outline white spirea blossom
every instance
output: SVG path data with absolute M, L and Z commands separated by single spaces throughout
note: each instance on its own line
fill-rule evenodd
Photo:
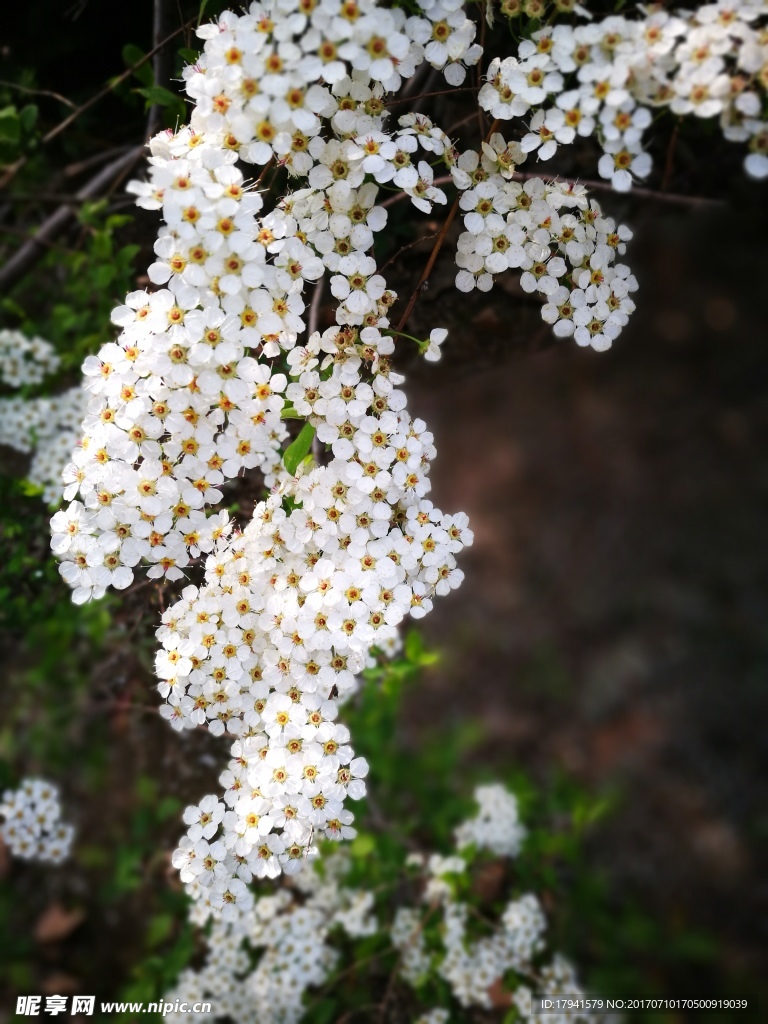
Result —
M 24 780 L 18 789 L 4 791 L 0 808 L 0 836 L 8 847 L 12 855 L 23 859 L 55 864 L 63 862 L 69 854 L 74 834 L 74 827 L 62 821 L 60 799 L 57 787 L 41 779 L 29 778 Z
M 26 478 L 42 490 L 43 500 L 49 504 L 59 504 L 63 491 L 62 472 L 71 459 L 73 448 L 77 445 L 81 434 L 81 425 L 86 409 L 86 396 L 81 387 L 76 387 L 55 395 L 32 398 L 17 396 L 0 399 L 0 443 L 23 453 L 33 453 Z
M 204 939 L 208 953 L 200 970 L 184 970 L 166 1001 L 213 1002 L 215 1019 L 230 1019 L 237 1024 L 296 1024 L 305 1015 L 307 989 L 332 983 L 332 971 L 342 965 L 334 939 L 387 935 L 398 954 L 398 977 L 421 992 L 426 981 L 443 980 L 462 1007 L 492 1008 L 494 995 L 503 992 L 527 1015 L 532 992 L 580 994 L 573 966 L 560 954 L 546 951 L 546 920 L 537 898 L 530 892 L 507 902 L 495 922 L 485 921 L 483 938 L 474 938 L 469 927 L 470 906 L 453 898 L 450 879 L 465 875 L 468 861 L 458 854 L 409 855 L 406 864 L 415 887 L 423 892 L 420 903 L 399 905 L 389 923 L 376 910 L 373 896 L 345 883 L 352 860 L 344 849 L 338 848 L 309 864 L 303 874 L 284 880 L 275 893 L 259 897 L 245 913 L 229 921 L 215 917 Z M 515 797 L 500 785 L 479 787 L 475 794 L 481 813 L 457 829 L 457 837 L 478 832 L 478 819 L 496 812 L 502 821 L 496 834 L 481 829 L 474 847 L 508 859 L 519 853 L 519 842 L 509 842 L 510 828 L 521 834 Z M 423 1024 L 447 1024 L 450 1010 L 436 1006 L 415 1019 Z M 205 925 L 212 912 L 209 905 L 194 902 L 190 918 L 199 926 Z M 561 1024 L 587 1019 L 576 1013 L 564 1013 L 556 1019 Z M 544 1024 L 549 1018 L 535 1016 L 533 1024 Z M 424 938 L 428 926 L 432 928 L 429 943 Z
M 215 918 L 205 939 L 209 951 L 201 970 L 184 970 L 166 1001 L 199 1001 L 210 999 L 215 1007 L 215 1019 L 227 1019 L 239 1024 L 297 1024 L 305 1012 L 303 997 L 308 988 L 323 984 L 339 961 L 339 954 L 329 940 L 334 932 L 356 939 L 379 932 L 381 926 L 371 913 L 373 897 L 342 883 L 350 862 L 340 851 L 324 859 L 322 875 L 311 865 L 288 886 L 273 894 L 259 897 L 248 911 L 230 921 Z M 193 904 L 191 915 L 195 924 L 202 925 L 210 912 L 204 904 Z M 170 1014 L 168 1019 L 195 1023 L 197 1016 Z M 260 954 L 255 970 L 250 956 Z
M 498 784 L 477 787 L 475 798 L 479 808 L 476 816 L 468 820 L 458 827 L 455 833 L 457 847 L 461 850 L 472 845 L 478 850 L 486 850 L 497 856 L 510 858 L 518 855 L 523 841 L 526 836 L 526 829 L 519 819 L 517 800 L 506 788 Z
M 228 11 L 198 30 L 205 50 L 183 76 L 193 107 L 188 127 L 152 139 L 149 181 L 130 184 L 140 206 L 160 212 L 162 221 L 148 274 L 153 289 L 132 291 L 111 315 L 120 335 L 84 362 L 89 398 L 81 441 L 64 472 L 66 508 L 54 517 L 52 546 L 76 603 L 130 586 L 140 565 L 151 579 L 181 580 L 197 565 L 200 576 L 163 615 L 156 666 L 164 715 L 175 729 L 204 727 L 233 741 L 220 792 L 185 810 L 187 831 L 172 859 L 192 893 L 228 920 L 250 911 L 250 880 L 299 871 L 313 851 L 313 838 L 346 839 L 356 835 L 347 801 L 363 797 L 368 764 L 354 753 L 347 728 L 337 721 L 338 703 L 352 692 L 371 649 L 388 649 L 405 617 L 419 618 L 463 580 L 455 558 L 472 540 L 465 515 L 446 515 L 427 499 L 434 439 L 422 420 L 412 418 L 390 358 L 395 346 L 388 313 L 396 299 L 372 257 L 373 237 L 387 226 L 387 209 L 376 205 L 379 185 L 398 188 L 424 213 L 448 199 L 435 182 L 434 163 L 444 161 L 459 192 L 467 230 L 459 242 L 459 287 L 487 289 L 501 269 L 517 267 L 524 288 L 545 298 L 542 314 L 558 336 L 572 335 L 579 344 L 607 349 L 633 310 L 634 277 L 613 259 L 627 237 L 575 188 L 510 180 L 523 149 L 494 133 L 479 154 L 457 154 L 444 131 L 423 114 L 405 114 L 389 128 L 384 98 L 426 60 L 454 80 L 478 57 L 473 28 L 453 0 L 438 0 L 424 8 L 424 19 L 356 0 L 271 0 L 239 15 Z M 257 469 L 270 492 L 241 533 L 218 506 L 228 481 Z M 270 207 L 240 171 L 238 161 L 283 167 L 299 187 Z M 304 295 L 325 276 L 337 305 L 334 326 L 307 336 Z M 437 359 L 447 331 L 438 327 L 418 346 L 428 360 Z M 305 422 L 294 446 L 286 423 L 294 418 Z
M 497 119 L 529 118 L 529 131 L 520 143 L 525 152 L 536 152 L 539 160 L 550 160 L 559 146 L 595 133 L 603 149 L 597 172 L 621 192 L 649 175 L 653 161 L 644 148 L 644 135 L 658 109 L 667 108 L 674 114 L 717 119 L 726 140 L 748 144 L 744 167 L 752 178 L 768 177 L 768 122 L 765 115 L 768 56 L 768 10 L 762 0 L 720 0 L 689 10 L 672 11 L 640 6 L 636 15 L 612 15 L 583 24 L 554 24 L 541 28 L 519 44 L 516 56 L 493 59 L 479 97 L 480 106 Z
M 150 183 L 133 186 L 141 205 L 162 210 L 163 222 L 148 275 L 157 290 L 132 292 L 112 316 L 122 334 L 83 365 L 91 395 L 81 444 L 65 474 L 71 505 L 53 521 L 53 545 L 77 603 L 129 585 L 139 562 L 149 563 L 149 578 L 181 579 L 193 560 L 205 561 L 205 584 L 189 587 L 163 617 L 157 666 L 166 717 L 175 728 L 206 727 L 233 737 L 232 759 L 222 778 L 222 798 L 207 796 L 183 815 L 189 829 L 173 859 L 189 889 L 230 920 L 248 910 L 253 898 L 246 882 L 302 868 L 316 834 L 339 840 L 355 834 L 345 800 L 363 796 L 368 765 L 353 753 L 347 728 L 336 722 L 337 698 L 350 692 L 371 648 L 392 643 L 405 616 L 419 617 L 463 579 L 455 556 L 472 539 L 465 516 L 446 516 L 426 499 L 434 445 L 423 421 L 411 418 L 389 359 L 394 347 L 386 312 L 395 300 L 368 251 L 387 214 L 375 205 L 377 183 L 401 175 L 419 204 L 443 200 L 426 165 L 408 179 L 409 155 L 419 147 L 442 154 L 447 142 L 439 131 L 406 119 L 393 137 L 384 132 L 380 89 L 397 87 L 411 49 L 401 12 L 331 3 L 296 19 L 284 4 L 238 16 L 226 12 L 216 25 L 204 27 L 205 53 L 185 78 L 195 104 L 189 128 L 153 139 Z M 262 164 L 274 157 L 310 182 L 267 213 L 234 164 L 238 156 Z M 224 513 L 208 514 L 222 500 L 224 482 L 249 469 L 260 469 L 271 492 L 241 534 Z M 337 301 L 336 326 L 298 343 L 305 329 L 303 289 L 327 272 Z M 285 468 L 281 450 L 289 438 L 282 413 L 304 418 L 324 451 L 323 461 Z M 306 85 L 323 77 L 325 43 L 332 44 L 346 73 L 326 84 Z M 439 351 L 440 331 L 429 341 L 431 359 Z
M 494 1008 L 493 993 L 502 987 L 510 971 L 533 985 L 520 984 L 511 994 L 514 1003 L 530 1016 L 530 992 L 579 994 L 580 989 L 572 967 L 559 953 L 548 963 L 541 964 L 546 948 L 546 920 L 538 900 L 532 892 L 509 901 L 501 912 L 497 924 L 483 937 L 473 938 L 469 926 L 471 907 L 454 897 L 453 879 L 463 875 L 467 865 L 463 855 L 417 855 L 409 857 L 409 865 L 424 870 L 423 900 L 429 907 L 401 907 L 397 911 L 391 931 L 392 942 L 400 953 L 400 975 L 410 984 L 417 986 L 434 970 L 449 984 L 455 998 L 465 1007 Z M 484 851 L 502 859 L 518 856 L 526 832 L 518 817 L 517 799 L 503 785 L 495 784 L 476 788 L 475 799 L 479 806 L 478 814 L 460 825 L 455 832 L 458 851 L 473 846 L 476 853 Z M 441 937 L 443 949 L 428 950 L 423 934 L 425 923 L 436 908 L 442 913 Z M 587 1019 L 576 1013 L 564 1013 L 558 1020 L 563 1022 Z M 530 1020 L 543 1023 L 547 1018 L 534 1015 Z
M 46 376 L 58 369 L 60 360 L 56 352 L 50 343 L 38 337 L 28 338 L 21 331 L 2 329 L 0 333 L 0 382 L 14 388 L 41 383 Z
M 459 161 L 453 171 L 454 181 L 462 191 L 460 203 L 466 230 L 458 239 L 456 287 L 461 291 L 491 290 L 496 275 L 510 268 L 522 270 L 521 283 L 524 292 L 537 293 L 545 300 L 540 313 L 558 338 L 572 336 L 578 344 L 603 351 L 611 347 L 636 307 L 629 295 L 637 290 L 637 283 L 626 264 L 614 264 L 616 253 L 623 253 L 632 231 L 603 216 L 599 206 L 578 186 L 532 178 L 523 183 L 507 180 L 499 172 L 489 175 L 481 164 L 481 180 Z M 509 148 L 499 133 L 491 138 L 495 153 Z

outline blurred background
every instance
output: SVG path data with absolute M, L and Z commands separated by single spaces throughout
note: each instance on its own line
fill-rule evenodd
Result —
M 768 547 L 766 529 L 768 392 L 765 192 L 742 177 L 739 153 L 702 124 L 680 134 L 664 198 L 599 194 L 604 210 L 636 231 L 625 257 L 639 280 L 638 310 L 612 350 L 601 355 L 554 339 L 510 274 L 487 295 L 456 293 L 449 250 L 441 259 L 410 323 L 415 333 L 451 327 L 437 367 L 402 357 L 411 407 L 435 433 L 432 498 L 442 509 L 468 512 L 476 543 L 463 557 L 464 583 L 422 622 L 424 643 L 441 657 L 405 695 L 395 744 L 406 758 L 449 744 L 456 757 L 442 790 L 465 802 L 475 779 L 500 777 L 540 797 L 549 828 L 578 826 L 578 852 L 560 866 L 553 926 L 589 988 L 610 993 L 768 995 L 766 840 Z M 152 678 L 153 626 L 167 596 L 148 585 L 76 610 L 48 555 L 47 509 L 23 484 L 24 459 L 4 448 L 0 452 L 0 636 L 6 697 L 0 728 L 0 784 L 16 785 L 24 774 L 41 774 L 58 782 L 78 835 L 74 862 L 56 871 L 11 862 L 0 850 L 0 967 L 6 1006 L 17 992 L 162 992 L 195 951 L 170 857 L 184 804 L 208 791 L 223 759 L 221 744 L 202 734 L 175 735 L 157 718 Z M 29 158 L 0 201 L 0 247 L 9 261 L 29 232 L 89 177 L 81 162 L 143 140 L 147 100 L 131 77 L 46 146 L 39 136 L 68 113 L 56 99 L 25 90 L 52 90 L 80 104 L 121 71 L 152 46 L 152 4 L 145 0 L 124 7 L 84 0 L 69 7 L 51 1 L 19 8 L 0 48 L 0 105 L 37 105 L 37 128 L 3 141 L 2 164 Z M 118 180 L 103 203 L 81 206 L 0 300 L 3 326 L 33 328 L 65 354 L 62 383 L 75 383 L 81 358 L 107 338 L 108 311 L 144 272 L 156 228 L 154 218 L 129 209 Z M 432 245 L 415 245 L 392 265 L 391 285 L 406 296 Z M 557 171 L 587 178 L 595 154 L 569 153 Z M 403 203 L 391 213 L 399 242 L 414 240 L 414 219 Z M 655 164 L 663 166 L 673 127 L 660 125 Z M 246 488 L 228 497 L 242 516 L 254 496 Z M 461 98 L 447 97 L 443 111 L 449 121 L 461 114 Z M 168 102 L 161 115 L 172 123 L 179 112 Z M 169 31 L 194 9 L 183 4 Z

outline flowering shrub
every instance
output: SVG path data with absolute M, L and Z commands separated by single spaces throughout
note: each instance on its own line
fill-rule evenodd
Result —
M 537 897 L 530 892 L 502 903 L 493 921 L 480 911 L 483 870 L 503 869 L 503 860 L 516 857 L 526 834 L 518 818 L 517 800 L 501 785 L 485 785 L 475 791 L 480 813 L 455 829 L 456 850 L 450 855 L 410 853 L 399 866 L 399 888 L 410 891 L 414 903 L 399 906 L 392 917 L 390 891 L 379 901 L 373 893 L 347 883 L 354 862 L 345 849 L 336 847 L 273 893 L 260 896 L 248 911 L 228 921 L 215 917 L 206 936 L 207 958 L 200 970 L 185 970 L 165 1001 L 215 1002 L 216 1017 L 267 1024 L 296 1024 L 306 1012 L 305 992 L 323 985 L 340 968 L 339 938 L 358 943 L 363 940 L 382 955 L 392 948 L 397 954 L 396 974 L 408 985 L 420 993 L 444 984 L 460 1007 L 515 1007 L 523 1019 L 537 1022 L 550 1018 L 531 1014 L 531 992 L 580 994 L 573 968 L 561 954 L 545 955 L 546 920 Z M 447 1007 L 433 1007 L 417 1018 L 429 1024 L 445 1024 L 451 1013 Z M 204 926 L 212 911 L 194 903 L 190 912 L 194 923 Z M 216 872 L 216 857 L 208 851 L 197 873 Z M 560 1022 L 586 1020 L 580 1014 L 565 1012 L 555 1019 Z
M 201 29 L 206 53 L 185 77 L 195 106 L 188 129 L 154 140 L 150 183 L 132 186 L 143 206 L 162 209 L 164 220 L 149 275 L 158 292 L 134 292 L 112 315 L 122 334 L 83 364 L 92 394 L 83 442 L 65 473 L 65 498 L 83 497 L 53 518 L 53 545 L 77 602 L 131 585 L 136 564 L 148 560 L 150 578 L 180 579 L 190 561 L 206 554 L 205 586 L 190 586 L 164 615 L 157 666 L 166 715 L 176 728 L 203 726 L 235 735 L 222 801 L 211 795 L 184 814 L 190 831 L 173 859 L 196 897 L 208 899 L 228 918 L 251 905 L 250 879 L 301 868 L 316 832 L 335 839 L 355 836 L 344 799 L 363 796 L 367 762 L 354 756 L 346 728 L 336 724 L 337 698 L 348 695 L 371 647 L 387 648 L 406 613 L 417 617 L 462 580 L 454 556 L 472 539 L 464 516 L 446 516 L 425 499 L 433 441 L 422 421 L 411 419 L 390 360 L 395 341 L 387 313 L 396 300 L 368 252 L 388 218 L 376 204 L 377 184 L 393 181 L 423 210 L 446 197 L 435 189 L 428 163 L 412 164 L 420 147 L 452 166 L 473 248 L 461 251 L 460 287 L 490 287 L 492 275 L 510 265 L 524 268 L 522 286 L 550 298 L 542 314 L 580 342 L 604 349 L 626 321 L 634 281 L 624 267 L 610 267 L 623 235 L 571 187 L 509 181 L 509 147 L 492 131 L 482 158 L 460 160 L 446 135 L 426 118 L 406 114 L 393 134 L 385 130 L 384 90 L 397 88 L 421 49 L 406 33 L 402 12 L 352 7 L 291 17 L 276 7 L 273 20 L 260 7 Z M 222 500 L 221 484 L 246 469 L 260 469 L 271 492 L 240 534 L 225 513 L 205 513 Z M 260 216 L 263 202 L 234 165 L 238 157 L 265 166 L 275 160 L 309 184 Z M 337 324 L 301 343 L 304 282 L 318 281 L 328 270 Z M 200 878 L 192 869 L 201 843 L 222 829 L 216 870 Z M 434 359 L 446 332 L 437 328 L 419 347 Z M 305 424 L 290 445 L 285 420 L 296 417 Z M 465 52 L 472 35 L 463 19 L 460 51 Z M 556 215 L 562 205 L 580 210 L 581 218 Z
M 432 164 L 443 162 L 458 193 L 439 239 L 461 209 L 466 230 L 458 239 L 458 288 L 488 290 L 503 269 L 521 268 L 521 287 L 544 297 L 542 315 L 556 333 L 601 350 L 609 347 L 631 313 L 636 282 L 626 266 L 612 263 L 632 233 L 607 219 L 581 188 L 566 183 L 511 179 L 528 150 L 548 159 L 576 130 L 538 112 L 521 144 L 507 141 L 496 127 L 564 89 L 562 70 L 577 71 L 580 87 L 559 99 L 585 129 L 598 121 L 607 151 L 627 153 L 648 119 L 624 85 L 645 96 L 676 65 L 651 60 L 672 50 L 685 25 L 680 19 L 653 20 L 636 48 L 640 22 L 609 19 L 583 33 L 538 31 L 515 58 L 494 58 L 477 101 L 496 118 L 479 151 L 462 151 L 425 115 L 405 113 L 391 130 L 385 101 L 426 61 L 456 87 L 481 56 L 473 23 L 457 8 L 434 3 L 417 14 L 353 3 L 253 5 L 244 16 L 229 12 L 197 31 L 206 48 L 183 77 L 194 106 L 188 127 L 153 138 L 150 181 L 131 185 L 142 207 L 163 212 L 149 278 L 158 290 L 132 292 L 111 317 L 122 333 L 83 364 L 91 398 L 82 443 L 65 472 L 65 499 L 81 496 L 53 518 L 53 546 L 77 603 L 132 584 L 136 565 L 149 562 L 149 578 L 179 580 L 192 563 L 204 559 L 205 583 L 189 586 L 163 615 L 156 666 L 164 715 L 176 729 L 200 727 L 235 736 L 220 798 L 211 794 L 184 813 L 189 830 L 173 858 L 191 892 L 230 920 L 251 906 L 250 880 L 301 869 L 317 834 L 336 840 L 355 836 L 345 799 L 363 797 L 368 764 L 354 755 L 348 730 L 336 722 L 339 701 L 350 695 L 370 649 L 387 650 L 406 614 L 417 618 L 462 581 L 455 557 L 472 538 L 465 516 L 446 515 L 427 500 L 429 463 L 436 453 L 424 422 L 411 419 L 390 358 L 418 293 L 394 330 L 388 313 L 397 301 L 369 252 L 388 215 L 376 202 L 379 188 L 391 183 L 425 213 L 448 198 L 435 184 Z M 270 492 L 241 533 L 224 512 L 208 513 L 222 501 L 224 481 L 256 468 Z M 269 169 L 276 164 L 300 185 L 269 208 L 236 165 L 239 160 Z M 319 299 L 326 271 L 337 306 L 334 325 L 320 333 L 302 318 L 307 283 Z M 705 18 L 704 49 L 748 36 L 747 20 Z M 614 186 L 625 190 L 644 168 L 615 159 Z M 439 327 L 417 345 L 435 359 L 446 330 Z M 691 70 L 680 47 L 676 110 Z M 747 42 L 735 51 L 737 66 L 746 61 Z M 304 422 L 292 441 L 286 422 Z M 617 112 L 611 129 L 601 111 Z

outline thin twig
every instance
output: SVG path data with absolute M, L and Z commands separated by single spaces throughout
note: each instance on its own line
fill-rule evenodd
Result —
M 672 177 L 674 165 L 674 158 L 679 132 L 679 120 L 675 124 L 671 135 L 666 154 L 665 168 L 662 180 L 660 186 L 660 191 L 664 194 L 667 190 Z
M 68 165 L 61 172 L 63 176 L 67 178 L 77 176 L 85 171 L 127 152 L 134 147 L 124 145 L 117 147 L 111 147 L 101 152 Z
M 47 218 L 32 237 L 16 251 L 0 270 L 0 290 L 7 290 L 20 279 L 41 255 L 41 251 L 66 224 L 75 212 L 71 202 L 61 206 Z M 144 145 L 134 148 L 106 166 L 75 194 L 75 198 L 80 201 L 95 197 L 116 179 L 127 173 L 142 156 L 145 149 Z
M 170 14 L 168 0 L 154 0 L 153 9 L 153 35 L 152 39 L 154 51 L 153 64 L 154 84 L 166 88 L 170 81 L 172 70 L 172 63 L 170 51 L 166 46 L 166 34 L 170 26 Z M 160 130 L 162 119 L 163 107 L 158 103 L 151 105 L 147 126 L 147 135 L 150 139 Z
M 164 47 L 169 42 L 184 31 L 184 29 L 196 19 L 192 18 L 186 23 L 175 30 L 162 40 L 140 59 L 115 78 L 98 93 L 93 96 L 70 115 L 46 134 L 41 141 L 42 145 L 47 143 L 60 134 L 83 113 L 125 81 L 129 79 L 134 72 L 154 57 L 156 53 Z
M 70 100 L 56 92 L 48 90 L 31 88 L 15 83 L 3 80 L 0 80 L 0 86 L 13 89 L 22 93 L 31 95 L 51 97 L 61 103 L 73 110 L 76 109 L 76 104 Z
M 258 188 L 264 178 L 269 170 L 273 167 L 275 159 L 273 155 L 269 160 L 264 166 L 258 177 L 255 181 L 253 187 Z
M 407 80 L 406 84 L 400 91 L 401 96 L 404 100 L 410 98 L 417 88 L 422 86 L 422 80 L 429 76 L 430 65 L 424 62 L 419 67 L 413 76 Z
M 20 192 L 16 191 L 8 194 L 5 201 L 11 203 L 19 202 L 22 203 L 51 203 L 69 205 L 80 205 L 89 200 L 86 198 L 78 198 L 75 194 L 70 195 L 65 193 L 49 192 Z M 25 237 L 29 237 L 26 231 L 24 233 Z
M 308 319 L 308 337 L 311 337 L 318 329 L 319 317 L 321 304 L 324 288 L 325 275 L 320 277 L 315 286 L 310 305 Z
M 482 0 L 479 17 L 480 23 L 480 37 L 479 44 L 481 48 L 481 56 L 476 65 L 476 77 L 475 79 L 478 93 L 482 86 L 482 55 L 485 51 L 486 11 L 486 4 L 489 0 Z M 479 103 L 476 110 L 480 135 L 482 136 L 484 127 L 483 114 L 483 110 Z
M 609 192 L 617 196 L 636 197 L 665 203 L 696 207 L 716 208 L 724 205 L 724 201 L 705 197 L 689 196 L 639 187 L 634 187 L 627 193 L 618 193 L 608 181 L 585 179 L 575 182 L 570 179 L 561 179 L 556 176 L 550 177 L 539 172 L 515 172 L 512 176 L 512 180 L 525 181 L 534 178 L 543 178 L 548 181 L 559 182 L 570 184 L 580 184 L 591 190 Z
M 381 274 L 387 267 L 398 259 L 404 252 L 420 243 L 436 237 L 437 232 L 423 236 L 403 246 L 380 267 L 376 272 L 377 274 Z
M 416 287 L 412 294 L 405 311 L 397 327 L 398 332 L 403 330 L 420 295 L 431 273 L 450 226 L 459 208 L 459 198 L 458 194 L 438 235 L 427 263 Z
M 111 81 L 105 87 L 76 109 L 62 121 L 42 137 L 40 144 L 46 144 L 56 137 L 67 128 L 83 113 L 125 81 L 139 68 L 154 57 L 157 52 L 194 22 L 194 17 L 176 29 L 140 59 Z M 0 181 L 0 188 L 6 187 L 9 183 L 28 161 L 29 157 L 24 155 L 6 169 L 6 173 Z
M 2 225 L 0 228 L 0 235 L 7 234 L 29 241 L 30 237 L 27 230 L 25 229 L 10 225 Z M 52 249 L 72 255 L 77 251 L 61 244 L 45 239 L 39 239 L 39 244 L 45 248 Z
M 412 294 L 405 311 L 397 327 L 397 331 L 403 330 L 417 301 L 427 282 L 448 232 L 459 208 L 460 193 L 458 194 L 438 235 L 427 263 L 416 287 Z M 499 123 L 499 119 L 495 119 L 488 130 L 486 141 L 491 138 Z
M 393 994 L 402 963 L 404 954 L 401 952 L 397 962 L 389 978 L 385 992 L 379 1007 L 379 1017 L 380 1021 L 384 1022 L 388 1004 Z M 424 930 L 429 919 L 438 907 L 438 904 L 433 902 L 429 906 L 425 914 L 424 914 L 408 940 L 408 946 L 412 946 L 415 941 L 421 934 Z
M 423 99 L 432 97 L 452 94 L 464 92 L 475 92 L 479 90 L 474 86 L 466 87 L 454 87 L 450 89 L 428 92 L 416 96 L 411 98 L 401 98 L 388 101 L 384 106 L 388 107 L 401 104 L 407 102 L 415 103 Z
M 321 304 L 324 288 L 325 274 L 319 278 L 316 284 L 309 307 L 307 334 L 308 340 L 317 331 L 318 327 Z M 317 465 L 321 464 L 323 446 L 315 433 L 312 438 L 311 447 L 311 453 Z

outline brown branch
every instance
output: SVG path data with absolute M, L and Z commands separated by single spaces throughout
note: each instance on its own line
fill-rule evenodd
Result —
M 428 280 L 446 236 L 459 208 L 460 195 L 458 194 L 438 235 L 428 261 L 396 330 L 403 331 L 413 309 Z M 490 139 L 499 124 L 499 120 L 495 119 L 488 130 L 486 141 Z
M 86 198 L 79 198 L 73 194 L 39 191 L 41 192 L 22 192 L 16 191 L 6 196 L 5 201 L 11 203 L 51 203 L 67 205 L 79 205 L 89 200 Z M 29 237 L 28 232 L 23 232 L 24 237 Z
M 458 194 L 438 235 L 427 263 L 416 287 L 412 294 L 405 311 L 397 327 L 398 332 L 403 330 L 420 295 L 425 286 L 433 268 L 440 250 L 445 240 L 447 232 L 455 217 L 459 207 L 459 198 Z
M 6 290 L 13 286 L 41 256 L 43 247 L 50 244 L 52 238 L 62 230 L 74 213 L 74 206 L 70 203 L 61 206 L 44 221 L 34 236 L 30 237 L 11 257 L 0 270 L 0 290 Z M 145 145 L 132 149 L 106 166 L 75 194 L 75 199 L 81 201 L 93 198 L 122 175 L 126 175 L 144 153 Z
M 424 61 L 417 69 L 415 73 L 411 78 L 407 80 L 404 86 L 400 91 L 402 100 L 410 98 L 411 94 L 420 83 L 419 80 L 429 77 L 430 65 Z
M 324 289 L 325 274 L 322 275 L 316 283 L 310 304 L 308 319 L 308 337 L 311 337 L 316 332 L 318 328 L 320 308 Z
M 403 953 L 400 953 L 396 965 L 391 973 L 382 999 L 378 1008 L 379 1012 L 378 1017 L 381 1022 L 385 1022 L 387 1008 L 394 992 L 400 970 L 403 960 Z M 440 905 L 434 902 L 429 905 L 426 912 L 422 917 L 408 940 L 408 946 L 412 946 L 414 942 L 423 932 L 430 918 L 438 907 Z
M 474 111 L 454 123 L 446 130 L 446 133 L 450 138 L 456 130 L 471 121 L 476 119 L 476 114 Z
M 13 89 L 22 93 L 35 96 L 45 96 L 53 98 L 73 110 L 76 109 L 76 104 L 70 100 L 56 92 L 50 90 L 29 88 L 19 84 L 3 80 L 0 80 L 0 86 Z
M 67 128 L 83 113 L 125 81 L 138 69 L 154 57 L 157 52 L 194 22 L 194 17 L 171 33 L 157 45 L 125 71 L 112 80 L 101 90 L 80 106 L 42 137 L 40 145 L 46 144 L 56 137 Z M 24 155 L 6 169 L 6 173 L 0 181 L 0 188 L 5 188 L 28 161 L 28 156 Z
M 479 43 L 481 47 L 481 55 L 477 62 L 475 71 L 476 73 L 475 81 L 478 94 L 482 86 L 482 56 L 485 52 L 486 16 L 486 6 L 489 0 L 482 0 L 480 7 L 479 19 L 480 21 L 480 38 Z M 483 110 L 478 103 L 476 112 L 477 116 L 480 135 L 482 136 L 484 125 L 483 114 Z
M 112 147 L 103 151 L 68 165 L 62 170 L 62 175 L 67 178 L 76 176 L 91 168 L 123 154 L 128 152 L 132 147 L 123 145 L 118 147 Z
M 423 236 L 403 246 L 380 267 L 376 272 L 378 274 L 382 274 L 387 267 L 394 262 L 406 251 L 422 242 L 436 237 L 436 231 L 435 233 Z
M 27 230 L 10 225 L 2 225 L 0 228 L 0 235 L 9 234 L 29 242 L 29 235 Z M 40 245 L 50 249 L 55 249 L 61 252 L 64 252 L 70 255 L 74 255 L 77 250 L 69 248 L 61 244 L 44 239 L 39 239 Z
M 450 89 L 436 91 L 423 93 L 414 97 L 405 97 L 389 101 L 384 105 L 388 107 L 401 104 L 405 102 L 415 103 L 420 100 L 432 97 L 464 92 L 475 92 L 479 90 L 474 86 L 466 87 L 454 87 Z
M 662 180 L 660 186 L 660 191 L 664 193 L 667 191 L 672 177 L 674 166 L 674 156 L 679 134 L 679 129 L 680 123 L 678 120 L 675 124 L 671 135 L 666 154 L 665 168 Z
M 261 182 L 267 173 L 274 163 L 274 157 L 271 157 L 267 163 L 264 166 L 254 184 L 256 188 Z
M 168 0 L 154 0 L 153 9 L 153 72 L 155 85 L 166 87 L 170 82 L 172 71 L 172 59 L 170 51 L 166 46 L 168 39 L 167 33 L 170 28 L 170 13 Z M 147 125 L 147 136 L 151 139 L 160 129 L 162 120 L 163 108 L 160 104 L 153 104 L 150 109 Z
M 705 197 L 689 196 L 640 187 L 634 187 L 628 192 L 622 193 L 616 191 L 608 181 L 585 179 L 573 182 L 572 179 L 566 179 L 533 172 L 516 172 L 512 175 L 512 179 L 518 181 L 524 181 L 534 178 L 542 178 L 548 181 L 579 184 L 596 191 L 610 192 L 614 195 L 628 197 L 635 196 L 641 198 L 665 203 L 697 207 L 715 208 L 725 205 L 724 201 Z

